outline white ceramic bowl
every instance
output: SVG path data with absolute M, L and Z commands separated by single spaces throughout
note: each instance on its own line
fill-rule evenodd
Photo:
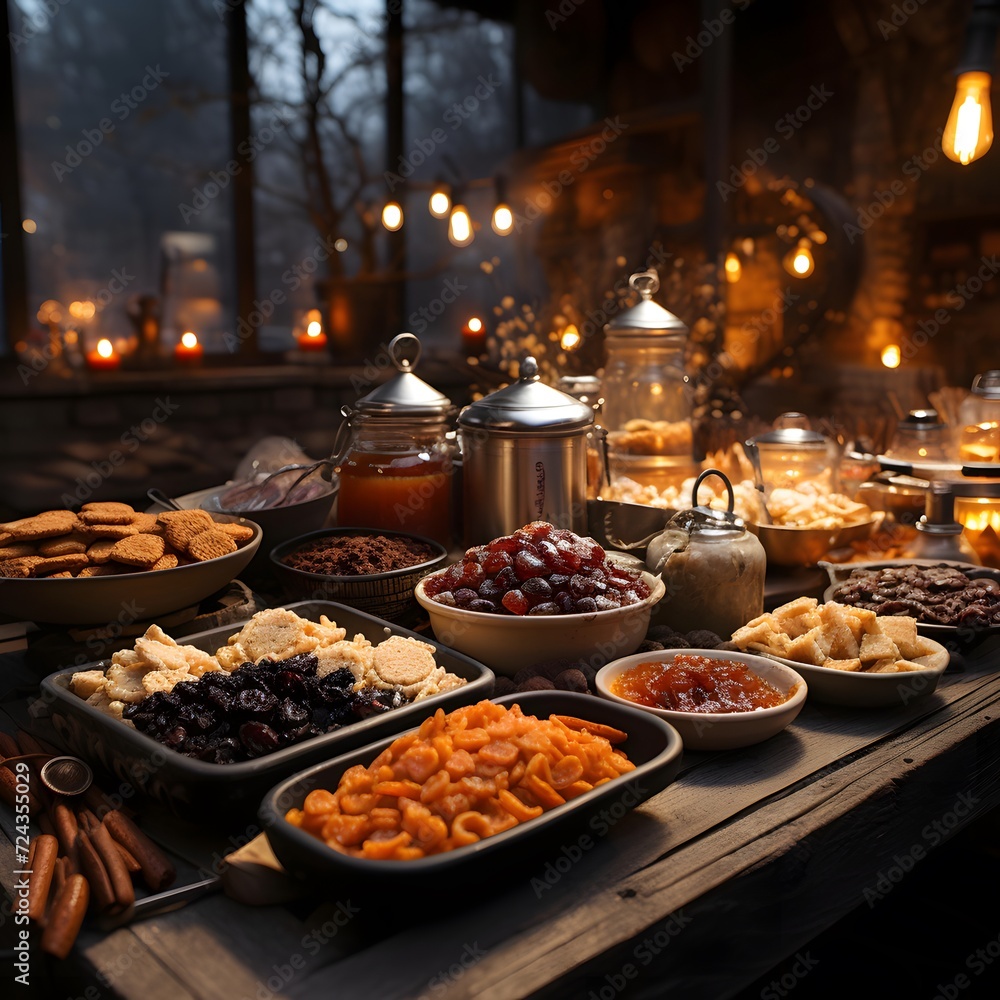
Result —
M 789 667 L 800 673 L 807 681 L 810 698 L 815 701 L 836 705 L 865 708 L 890 707 L 904 707 L 916 699 L 933 693 L 950 661 L 950 653 L 947 647 L 928 639 L 936 648 L 932 653 L 913 659 L 925 669 L 896 673 L 872 673 L 860 671 L 845 671 L 827 667 L 799 663 L 767 653 L 759 654 Z
M 600 696 L 650 712 L 668 721 L 680 732 L 685 748 L 693 750 L 725 750 L 748 746 L 765 740 L 785 729 L 798 715 L 806 701 L 807 683 L 797 671 L 770 658 L 736 651 L 711 649 L 675 649 L 633 654 L 616 660 L 598 670 L 595 685 Z M 612 693 L 611 684 L 624 671 L 638 664 L 653 661 L 669 665 L 678 654 L 703 656 L 709 659 L 732 660 L 742 664 L 783 693 L 791 693 L 789 699 L 779 705 L 747 712 L 703 713 L 676 711 L 642 705 Z
M 542 616 L 520 616 L 470 611 L 437 603 L 426 594 L 424 587 L 427 577 L 419 582 L 414 591 L 417 601 L 428 613 L 435 638 L 440 642 L 485 664 L 497 673 L 511 677 L 524 667 L 544 661 L 563 658 L 588 660 L 595 668 L 635 650 L 645 637 L 649 625 L 652 608 L 665 594 L 665 586 L 661 578 L 644 571 L 640 574 L 652 593 L 644 601 L 625 607 L 585 614 L 573 614 Z

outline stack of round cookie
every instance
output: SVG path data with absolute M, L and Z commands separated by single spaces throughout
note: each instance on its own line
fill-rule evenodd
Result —
M 201 510 L 166 511 L 159 514 L 137 512 L 128 504 L 114 502 L 86 503 L 78 513 L 67 510 L 53 510 L 0 525 L 0 577 L 15 578 L 40 577 L 88 577 L 169 569 L 192 562 L 201 562 L 234 552 L 254 536 L 253 529 L 247 525 L 216 522 L 208 512 Z

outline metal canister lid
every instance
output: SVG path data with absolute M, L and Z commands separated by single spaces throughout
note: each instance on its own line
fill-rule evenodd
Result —
M 898 428 L 913 430 L 935 430 L 944 429 L 946 425 L 941 421 L 936 410 L 932 409 L 914 409 L 909 411 L 905 418 L 898 422 Z
M 1000 400 L 1000 370 L 989 370 L 983 373 L 977 374 L 972 383 L 971 392 L 981 398 L 989 400 Z
M 655 270 L 634 273 L 629 280 L 629 286 L 640 293 L 641 301 L 610 320 L 605 326 L 605 332 L 612 335 L 627 334 L 641 334 L 645 336 L 676 336 L 688 334 L 689 327 L 678 317 L 653 301 L 652 296 L 660 287 L 659 278 Z
M 591 427 L 594 417 L 593 409 L 575 397 L 542 382 L 538 373 L 536 360 L 530 356 L 521 361 L 519 380 L 504 388 L 499 389 L 463 408 L 458 417 L 461 426 L 534 434 L 559 433 Z
M 398 373 L 368 394 L 357 401 L 354 412 L 365 415 L 404 416 L 446 416 L 452 404 L 449 398 L 418 377 L 413 371 L 420 356 L 420 346 L 418 338 L 411 333 L 401 333 L 390 341 L 387 351 Z

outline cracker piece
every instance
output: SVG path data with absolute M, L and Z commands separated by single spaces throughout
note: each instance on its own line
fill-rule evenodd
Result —
M 230 535 L 213 528 L 193 536 L 187 544 L 187 553 L 197 561 L 205 561 L 227 555 L 236 551 L 238 547 L 236 542 Z
M 862 667 L 861 660 L 856 658 L 838 659 L 832 658 L 823 662 L 822 666 L 833 669 L 850 672 L 856 672 L 861 671 Z
M 142 683 L 143 676 L 151 669 L 148 665 L 137 665 L 133 667 L 113 663 L 107 670 L 105 692 L 109 700 L 118 700 L 127 703 L 135 703 L 142 700 L 148 693 Z
M 181 672 L 188 673 L 191 663 L 212 660 L 211 655 L 192 646 L 171 645 L 146 638 L 139 638 L 135 644 L 135 651 L 156 669 L 165 672 Z
M 899 650 L 896 645 L 888 635 L 881 633 L 867 633 L 863 636 L 860 646 L 859 657 L 863 663 L 887 659 L 894 662 L 900 658 Z
M 895 665 L 898 672 L 908 672 L 916 670 L 924 670 L 928 669 L 926 665 L 922 665 L 905 658 L 903 658 L 896 661 Z
M 364 681 L 369 668 L 369 662 L 362 652 L 350 642 L 343 641 L 322 647 L 314 651 L 318 661 L 316 676 L 323 677 L 339 669 L 350 669 L 357 685 Z
M 239 643 L 234 644 L 221 647 L 216 651 L 215 657 L 221 669 L 227 672 L 230 672 L 245 663 L 250 661 L 250 657 Z
M 319 623 L 303 619 L 303 630 L 306 635 L 319 639 L 322 645 L 329 645 L 344 640 L 346 636 L 346 629 L 339 626 L 332 620 L 325 615 L 321 615 Z
M 110 714 L 110 707 L 112 700 L 105 691 L 99 691 L 94 693 L 86 699 L 86 702 L 106 714 Z
M 150 567 L 150 571 L 157 571 L 176 568 L 178 564 L 178 556 L 174 553 L 165 553 Z
M 255 662 L 266 657 L 281 660 L 303 652 L 314 651 L 320 643 L 314 636 L 307 635 L 304 628 L 305 621 L 289 609 L 275 608 L 257 612 L 246 624 L 241 631 L 229 639 L 229 645 L 237 643 L 241 646 L 247 660 Z M 220 664 L 223 658 L 217 652 Z
M 211 529 L 215 523 L 210 514 L 206 511 L 198 509 L 193 510 L 165 511 L 157 515 L 158 522 L 163 526 L 166 539 L 173 548 L 179 551 L 186 551 L 189 541 L 199 533 Z
M 86 552 L 88 547 L 88 541 L 82 532 L 74 531 L 69 534 L 41 542 L 38 546 L 38 553 L 43 556 L 50 557 L 71 554 L 78 554 Z
M 252 539 L 254 534 L 253 529 L 248 526 L 235 523 L 219 523 L 215 525 L 214 530 L 218 530 L 223 532 L 230 536 L 236 543 L 239 546 Z
M 866 673 L 892 673 L 899 672 L 899 666 L 900 660 L 892 657 L 883 657 L 863 667 Z
M 909 659 L 923 654 L 917 652 L 918 644 L 917 622 L 914 617 L 901 615 L 899 616 L 878 616 L 877 621 L 881 632 L 889 637 L 895 644 L 901 657 Z
M 74 572 L 83 569 L 90 563 L 86 554 L 78 553 L 43 558 L 33 566 L 33 575 L 41 577 L 68 570 Z
M 72 572 L 68 571 L 62 571 L 46 575 L 46 579 L 67 578 L 72 578 L 76 575 Z
M 138 534 L 117 541 L 110 551 L 111 560 L 148 570 L 163 556 L 165 544 L 162 538 L 151 535 Z
M 824 640 L 820 629 L 818 627 L 793 640 L 788 643 L 787 651 L 783 654 L 785 658 L 806 664 L 821 665 L 829 658 L 829 646 Z
M 940 651 L 938 644 L 927 638 L 918 634 L 911 652 L 905 653 L 901 648 L 900 653 L 905 655 L 907 659 L 913 660 L 925 656 L 931 655 Z
M 152 694 L 158 691 L 169 693 L 177 683 L 192 680 L 191 674 L 186 670 L 152 670 L 143 675 L 142 684 L 146 694 Z
M 47 511 L 37 515 L 7 523 L 6 528 L 18 541 L 28 541 L 61 536 L 70 533 L 77 524 L 77 517 L 72 511 L 64 510 Z
M 0 548 L 4 547 L 9 544 L 15 542 L 15 536 L 5 529 L 0 529 Z
M 99 691 L 104 691 L 106 681 L 104 673 L 100 668 L 84 671 L 78 671 L 73 674 L 70 681 L 70 687 L 73 693 L 84 699 Z
M 145 660 L 133 649 L 123 649 L 115 652 L 112 656 L 112 663 L 131 668 L 149 667 Z
M 161 643 L 168 646 L 176 646 L 179 644 L 158 625 L 152 624 L 147 629 L 142 638 Z
M 106 710 L 109 715 L 118 720 L 126 723 L 132 725 L 131 721 L 124 719 L 123 714 L 125 706 L 124 702 L 117 700 L 111 700 L 108 704 Z
M 392 636 L 375 646 L 373 657 L 373 668 L 380 680 L 392 686 L 404 687 L 424 681 L 438 667 L 433 654 L 434 648 L 425 643 L 410 637 Z

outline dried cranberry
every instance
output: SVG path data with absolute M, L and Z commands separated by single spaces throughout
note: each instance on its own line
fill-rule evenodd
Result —
M 279 745 L 278 734 L 268 725 L 261 722 L 251 721 L 243 724 L 239 730 L 239 739 L 252 756 L 260 756 L 274 751 Z
M 530 607 L 530 603 L 523 593 L 518 588 L 505 593 L 502 599 L 502 605 L 511 613 L 517 615 L 523 615 L 527 613 Z
M 548 582 L 542 577 L 534 577 L 524 581 L 521 587 L 522 592 L 529 597 L 545 600 L 550 599 L 552 595 L 552 588 Z
M 544 561 L 538 556 L 526 551 L 521 551 L 514 558 L 514 569 L 517 576 L 521 581 L 545 575 L 547 567 Z
M 494 575 L 506 567 L 512 565 L 513 557 L 509 552 L 502 551 L 490 552 L 482 562 L 483 570 L 489 574 Z

